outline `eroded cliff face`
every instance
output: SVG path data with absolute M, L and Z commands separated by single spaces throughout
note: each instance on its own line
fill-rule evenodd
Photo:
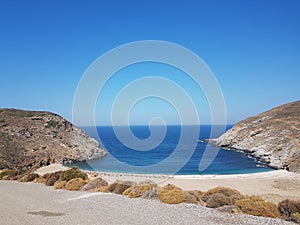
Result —
M 65 160 L 70 160 L 81 161 L 104 157 L 107 153 L 106 149 L 101 148 L 96 140 L 90 137 L 83 131 L 60 116 L 49 112 L 44 112 L 28 111 L 12 109 L 0 109 L 0 168 L 21 168 L 35 166 L 39 166 L 41 162 L 45 162 L 50 160 L 58 162 Z
M 300 101 L 290 103 L 286 104 L 239 122 L 231 129 L 217 139 L 210 140 L 210 143 L 222 147 L 232 149 L 240 150 L 256 158 L 260 161 L 267 163 L 269 166 L 277 168 L 284 168 L 291 171 L 300 172 Z

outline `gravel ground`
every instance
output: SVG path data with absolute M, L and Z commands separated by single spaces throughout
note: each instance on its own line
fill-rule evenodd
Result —
M 158 201 L 141 199 L 130 199 L 125 196 L 101 193 L 74 192 L 62 190 L 56 190 L 43 184 L 29 183 L 23 183 L 12 181 L 0 181 L 0 198 L 1 224 L 11 225 L 60 224 L 72 225 L 81 224 L 91 225 L 104 224 L 128 224 L 132 225 L 137 224 L 190 224 L 195 224 L 214 225 L 218 224 L 231 225 L 235 224 L 246 225 L 283 225 L 294 224 L 282 220 L 251 216 L 247 215 L 235 215 L 191 204 L 185 204 L 173 205 L 163 204 Z

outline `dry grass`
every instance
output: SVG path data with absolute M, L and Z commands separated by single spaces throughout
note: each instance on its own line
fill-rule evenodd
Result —
M 295 223 L 299 223 L 300 225 L 300 213 L 298 212 L 294 213 L 291 215 L 291 220 L 295 222 Z
M 204 193 L 202 198 L 203 198 L 204 201 L 208 201 L 209 197 L 214 194 L 219 193 L 217 194 L 222 194 L 233 199 L 234 201 L 237 200 L 242 199 L 244 197 L 238 190 L 225 187 L 217 187 L 212 189 L 211 189 Z
M 60 174 L 61 176 L 62 172 L 57 172 L 49 174 L 45 182 L 46 185 L 49 186 L 53 186 L 55 183 L 56 182 L 60 179 Z
M 46 181 L 46 179 L 42 177 L 39 177 L 33 181 L 36 183 L 45 183 Z
M 109 193 L 109 186 L 104 186 L 106 187 L 103 187 L 97 190 L 98 191 L 105 193 Z
M 97 191 L 106 186 L 108 186 L 108 183 L 103 179 L 99 177 L 100 178 L 96 178 L 92 180 L 88 183 L 81 189 L 84 191 Z
M 292 214 L 296 213 L 300 213 L 300 203 L 299 199 L 298 201 L 286 199 L 286 200 L 281 201 L 278 205 L 278 209 L 284 219 L 291 220 Z
M 81 178 L 75 178 L 69 181 L 65 184 L 65 188 L 66 190 L 77 191 L 81 189 L 81 188 L 88 182 L 84 180 Z
M 186 202 L 188 203 L 197 204 L 203 205 L 203 206 L 207 204 L 202 200 L 202 198 L 204 193 L 201 191 L 197 190 L 193 190 L 191 191 L 185 191 Z
M 129 188 L 136 183 L 129 181 L 122 181 L 118 180 L 108 186 L 106 190 L 109 192 L 117 194 L 122 194 L 125 190 Z
M 142 198 L 149 199 L 158 199 L 157 190 L 157 188 L 154 189 L 150 190 L 149 190 L 145 192 L 142 196 Z
M 55 183 L 54 186 L 55 189 L 64 189 L 67 182 L 68 181 L 59 181 Z
M 21 173 L 19 170 L 15 170 L 5 169 L 7 170 L 2 170 L 0 174 L 0 180 L 4 179 L 5 180 L 12 180 L 17 178 Z
M 22 176 L 17 180 L 20 182 L 31 182 L 40 177 L 38 176 L 40 175 L 33 173 L 28 173 L 30 174 L 26 174 Z
M 121 194 L 126 195 L 130 198 L 135 198 L 143 196 L 145 192 L 146 192 L 153 189 L 157 188 L 157 184 L 152 181 L 144 181 L 134 185 L 133 185 L 129 188 L 125 190 L 125 191 Z
M 185 192 L 183 191 L 179 188 L 174 185 L 171 185 L 169 184 L 164 187 L 159 189 L 157 192 L 158 197 L 160 201 L 169 204 L 177 204 L 185 202 L 186 198 L 185 197 Z
M 280 216 L 280 214 L 278 210 L 276 205 L 272 203 L 264 201 L 261 197 L 257 196 L 253 196 L 249 197 L 245 197 L 244 199 L 237 200 L 235 203 L 235 205 L 241 209 L 244 213 L 256 216 L 262 216 L 266 217 L 279 218 Z
M 236 201 L 241 199 L 245 197 L 238 191 L 238 190 L 225 187 L 217 187 L 207 191 L 206 193 L 203 193 L 202 198 L 207 204 L 206 206 L 212 208 L 216 208 L 221 207 L 225 205 L 233 205 Z
M 206 206 L 210 208 L 218 208 L 227 205 L 233 205 L 234 203 L 233 199 L 230 197 L 220 193 L 216 193 L 211 195 L 210 195 L 208 199 L 207 204 Z

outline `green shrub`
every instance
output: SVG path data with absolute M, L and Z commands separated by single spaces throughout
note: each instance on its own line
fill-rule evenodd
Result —
M 108 186 L 107 189 L 108 192 L 111 192 L 117 194 L 121 194 L 127 189 L 131 187 L 134 183 L 135 182 L 127 181 L 122 181 L 118 180 Z
M 86 180 L 88 179 L 88 175 L 85 173 L 79 170 L 78 168 L 74 167 L 70 169 L 62 172 L 60 176 L 60 180 L 62 180 L 69 181 L 75 178 L 83 178 L 81 179 Z
M 161 188 L 157 191 L 158 199 L 162 202 L 169 204 L 177 204 L 185 202 L 185 192 L 180 189 L 180 188 L 173 185 L 169 184 L 162 188 Z
M 300 213 L 300 203 L 299 199 L 298 201 L 286 199 L 286 200 L 281 201 L 278 205 L 278 209 L 281 214 L 283 218 L 288 219 L 290 219 L 292 214 L 297 212 Z
M 276 205 L 272 203 L 264 201 L 261 197 L 257 196 L 251 196 L 243 199 L 237 200 L 235 203 L 235 205 L 241 209 L 244 213 L 256 216 L 260 216 L 276 218 L 280 217 L 280 214 L 278 210 Z
M 47 120 L 47 125 L 44 127 L 48 128 L 52 128 L 50 127 L 57 128 L 55 127 L 60 128 L 61 126 L 59 123 L 59 122 L 53 120 L 49 120 L 48 122 Z
M 81 179 L 83 178 L 76 178 L 69 180 L 65 185 L 65 189 L 67 190 L 76 191 L 80 190 L 87 182 L 88 181 Z

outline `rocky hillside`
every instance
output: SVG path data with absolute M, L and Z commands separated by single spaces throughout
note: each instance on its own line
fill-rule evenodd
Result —
M 90 137 L 80 129 L 58 115 L 48 112 L 27 111 L 12 109 L 0 109 L 0 169 L 5 168 L 20 168 L 38 166 L 52 162 L 59 162 L 71 160 L 80 161 L 104 157 L 107 152 L 99 146 L 99 143 L 94 139 Z
M 284 168 L 291 171 L 300 172 L 300 101 L 289 103 L 275 108 L 271 110 L 238 122 L 235 126 L 220 137 L 216 139 L 210 140 L 210 143 L 225 148 L 240 150 L 256 158 L 260 161 L 267 163 L 269 166 L 277 168 Z

